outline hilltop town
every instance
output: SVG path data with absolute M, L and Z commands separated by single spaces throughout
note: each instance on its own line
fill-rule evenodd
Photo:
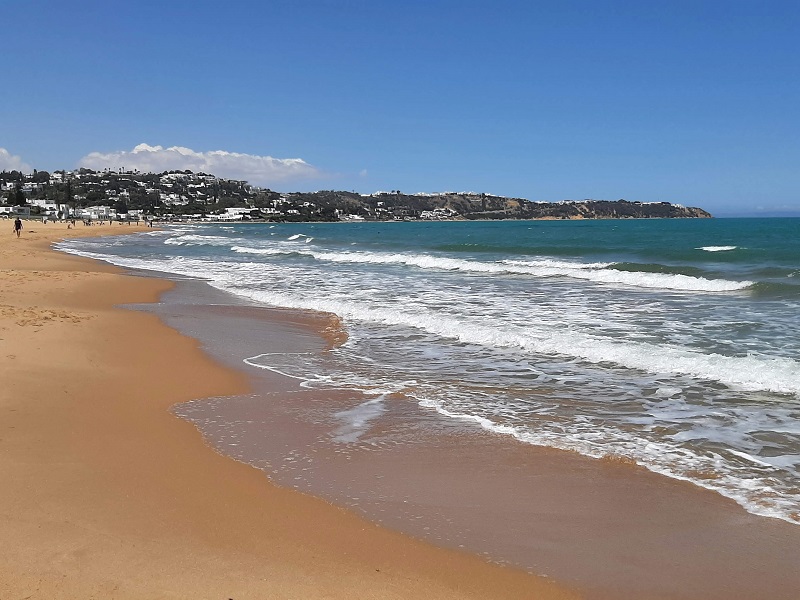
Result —
M 187 171 L 170 171 L 157 174 L 117 170 L 96 171 L 83 168 L 72 171 L 34 171 L 31 175 L 15 171 L 0 171 L 0 214 L 58 219 L 109 220 L 151 219 L 166 220 L 244 220 L 299 221 L 519 219 L 674 218 L 710 218 L 710 214 L 703 210 L 665 202 L 647 203 L 623 200 L 564 200 L 557 202 L 536 202 L 521 198 L 510 198 L 483 193 L 457 192 L 405 194 L 398 190 L 368 194 L 340 191 L 329 191 L 281 193 L 251 185 L 247 182 Z

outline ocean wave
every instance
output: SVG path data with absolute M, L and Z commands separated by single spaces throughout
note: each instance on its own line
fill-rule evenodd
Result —
M 514 274 L 538 277 L 567 277 L 589 281 L 600 284 L 693 292 L 727 292 L 744 290 L 753 285 L 753 281 L 735 281 L 700 277 L 681 274 L 657 273 L 646 271 L 619 270 L 614 268 L 617 263 L 599 262 L 586 263 L 575 261 L 564 261 L 552 259 L 528 260 L 506 260 L 495 262 L 480 261 L 423 254 L 358 252 L 337 252 L 308 249 L 292 245 L 290 251 L 282 251 L 272 248 L 260 248 L 236 246 L 232 248 L 235 252 L 270 255 L 294 253 L 311 257 L 321 261 L 358 264 L 400 265 L 431 269 L 491 274 Z
M 521 349 L 526 352 L 573 357 L 596 364 L 612 364 L 653 373 L 673 373 L 708 379 L 741 389 L 800 395 L 800 364 L 790 359 L 750 355 L 738 357 L 704 353 L 684 347 L 606 338 L 576 331 L 550 327 L 545 323 L 532 323 L 524 328 L 510 324 L 484 322 L 478 317 L 456 318 L 425 310 L 401 310 L 351 301 L 261 290 L 243 284 L 241 264 L 218 262 L 212 265 L 200 260 L 177 257 L 157 261 L 109 256 L 73 249 L 74 253 L 111 262 L 124 267 L 170 272 L 193 277 L 200 273 L 214 286 L 239 296 L 244 296 L 269 305 L 329 312 L 347 319 L 390 325 L 410 326 L 446 338 L 489 347 Z
M 710 252 L 719 252 L 732 251 L 738 249 L 738 246 L 705 246 L 703 247 L 699 247 L 694 249 Z
M 750 355 L 740 357 L 701 352 L 684 347 L 650 343 L 614 340 L 575 331 L 557 329 L 543 325 L 532 325 L 524 329 L 509 324 L 504 328 L 495 322 L 485 323 L 477 319 L 458 319 L 433 312 L 409 311 L 361 305 L 353 302 L 322 298 L 296 297 L 285 293 L 250 289 L 236 291 L 260 302 L 272 305 L 334 313 L 344 318 L 386 325 L 399 325 L 417 328 L 442 337 L 466 343 L 498 348 L 516 348 L 529 353 L 565 356 L 576 358 L 598 365 L 611 364 L 657 374 L 677 374 L 712 380 L 737 389 L 752 391 L 763 391 L 800 396 L 800 365 L 792 359 Z M 226 285 L 219 282 L 221 289 L 230 289 Z
M 572 277 L 590 280 L 598 283 L 621 284 L 635 287 L 693 292 L 728 292 L 745 290 L 751 287 L 755 282 L 749 280 L 739 281 L 720 279 L 711 279 L 681 274 L 673 274 L 636 271 L 624 271 L 611 268 L 603 270 L 591 271 L 584 274 L 571 274 Z
M 274 255 L 272 256 L 282 255 L 297 254 L 298 252 L 292 249 L 270 248 L 265 247 L 263 248 L 258 248 L 243 246 L 232 246 L 231 251 L 242 254 L 267 255 Z
M 221 247 L 230 245 L 232 241 L 230 237 L 206 235 L 188 234 L 184 234 L 175 237 L 169 238 L 164 241 L 164 244 L 182 246 L 201 245 L 216 246 Z
M 643 288 L 706 292 L 725 292 L 743 290 L 753 285 L 753 281 L 735 281 L 697 277 L 687 275 L 629 271 L 621 271 L 613 268 L 616 263 L 587 263 L 560 261 L 549 259 L 524 261 L 508 260 L 497 262 L 485 262 L 424 255 L 353 253 L 307 252 L 316 258 L 336 262 L 351 262 L 381 264 L 401 264 L 423 268 L 466 271 L 480 273 L 503 273 L 527 275 L 538 277 L 566 277 L 585 280 L 601 284 L 620 285 Z

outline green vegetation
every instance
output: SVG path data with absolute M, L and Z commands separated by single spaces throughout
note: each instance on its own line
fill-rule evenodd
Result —
M 244 181 L 230 180 L 192 171 L 168 171 L 159 174 L 108 170 L 100 172 L 82 168 L 75 171 L 36 171 L 28 175 L 16 171 L 0 172 L 0 188 L 6 205 L 32 204 L 36 210 L 97 218 L 100 214 L 117 218 L 149 216 L 160 218 L 207 217 L 285 221 L 330 221 L 354 219 L 383 220 L 524 219 L 669 218 L 710 217 L 709 213 L 697 208 L 686 208 L 676 204 L 593 200 L 550 202 L 533 202 L 520 198 L 509 198 L 483 193 L 404 194 L 399 190 L 363 195 L 352 192 L 328 190 L 306 193 L 282 193 L 252 186 Z

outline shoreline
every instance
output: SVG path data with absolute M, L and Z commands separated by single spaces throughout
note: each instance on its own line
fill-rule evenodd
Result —
M 397 443 L 389 453 L 347 451 L 348 463 L 318 463 L 310 471 L 321 480 L 339 480 L 343 476 L 356 483 L 363 474 L 385 473 L 382 481 L 408 482 L 419 507 L 433 512 L 435 520 L 408 512 L 409 507 L 385 496 L 379 510 L 350 502 L 348 497 L 311 487 L 293 486 L 291 477 L 273 479 L 277 487 L 266 480 L 282 455 L 274 453 L 253 461 L 246 434 L 235 442 L 240 449 L 233 453 L 223 439 L 236 431 L 228 428 L 218 440 L 205 427 L 175 418 L 181 407 L 214 404 L 210 416 L 222 423 L 243 423 L 261 418 L 262 426 L 254 431 L 257 446 L 262 440 L 296 450 L 329 434 L 323 430 L 311 430 L 294 418 L 315 403 L 327 410 L 349 410 L 355 398 L 318 390 L 308 393 L 297 390 L 297 380 L 270 372 L 264 381 L 243 366 L 237 353 L 261 347 L 266 338 L 275 352 L 319 351 L 337 341 L 318 334 L 336 329 L 336 323 L 323 314 L 255 306 L 218 296 L 209 302 L 201 288 L 213 289 L 204 282 L 181 279 L 176 286 L 161 273 L 138 278 L 107 264 L 52 251 L 41 256 L 28 269 L 42 277 L 42 261 L 67 260 L 70 268 L 46 269 L 63 272 L 58 281 L 87 277 L 70 283 L 99 288 L 98 275 L 113 274 L 104 287 L 121 297 L 120 282 L 141 293 L 140 285 L 158 287 L 158 303 L 132 306 L 153 301 L 129 293 L 120 303 L 138 310 L 112 309 L 106 299 L 86 288 L 79 296 L 62 288 L 55 295 L 62 309 L 73 308 L 77 299 L 84 309 L 117 314 L 127 323 L 123 337 L 96 331 L 88 340 L 134 344 L 143 336 L 157 340 L 177 338 L 189 346 L 196 357 L 183 361 L 183 351 L 159 351 L 157 356 L 149 356 L 154 342 L 145 339 L 138 354 L 108 362 L 107 356 L 93 347 L 86 366 L 135 369 L 140 375 L 127 378 L 121 391 L 113 373 L 105 378 L 105 386 L 89 380 L 92 389 L 125 402 L 113 415 L 120 418 L 139 412 L 162 429 L 186 436 L 182 444 L 195 450 L 183 456 L 183 468 L 206 469 L 215 464 L 214 476 L 199 477 L 205 481 L 237 482 L 233 489 L 241 490 L 240 477 L 247 477 L 247 493 L 199 492 L 187 498 L 178 481 L 195 480 L 183 473 L 174 481 L 180 460 L 176 460 L 172 478 L 162 476 L 157 485 L 137 472 L 138 481 L 151 484 L 141 488 L 132 485 L 125 502 L 147 487 L 154 498 L 145 504 L 154 514 L 140 520 L 145 525 L 158 518 L 153 549 L 164 550 L 166 542 L 172 544 L 158 562 L 157 571 L 170 586 L 178 579 L 164 577 L 164 564 L 200 564 L 210 559 L 213 567 L 198 567 L 191 577 L 194 595 L 169 588 L 170 594 L 160 591 L 151 597 L 208 597 L 209 582 L 218 586 L 213 564 L 236 570 L 249 559 L 253 568 L 241 568 L 233 579 L 247 581 L 246 594 L 339 598 L 363 595 L 385 598 L 424 594 L 433 598 L 506 597 L 562 598 L 583 597 L 593 600 L 652 599 L 794 598 L 800 586 L 800 576 L 792 567 L 792 557 L 800 553 L 800 529 L 772 519 L 750 515 L 733 502 L 693 485 L 661 477 L 634 465 L 591 459 L 566 452 L 516 443 L 474 427 L 466 439 L 461 426 L 445 425 L 451 432 L 438 443 L 435 435 L 424 444 Z M 185 386 L 194 389 L 223 372 L 232 388 L 210 394 L 201 392 L 166 402 L 163 374 L 180 394 Z M 146 468 L 170 456 L 175 440 L 148 436 Z M 491 544 L 461 543 L 425 529 L 442 523 L 443 514 L 459 535 L 480 536 Z M 378 430 L 391 433 L 397 423 L 407 425 L 420 417 L 406 414 L 417 411 L 407 403 L 406 409 L 375 425 Z M 527 562 L 504 554 L 502 543 L 517 536 L 528 547 Z M 500 519 L 482 521 L 483 515 L 461 510 L 460 506 L 500 507 Z M 174 295 L 184 299 L 192 310 L 180 306 L 166 319 L 167 298 Z M 159 504 L 172 498 L 188 500 L 193 514 L 181 515 L 181 506 L 163 507 Z M 134 409 L 144 390 L 125 390 L 128 385 L 147 389 L 154 396 L 145 407 Z M 383 494 L 388 490 L 367 476 L 365 491 Z M 74 333 L 86 328 L 73 326 L 66 343 L 81 349 Z M 8 265 L 7 245 L 0 243 L 0 268 Z M 261 571 L 269 574 L 270 583 L 256 583 L 250 579 Z M 321 585 L 297 588 L 298 581 L 310 577 Z M 134 315 L 150 318 L 156 329 L 144 331 L 144 322 Z M 141 586 L 135 593 L 110 597 L 149 597 Z M 385 519 L 393 511 L 398 515 L 429 520 Z M 373 581 L 373 573 L 389 574 L 396 579 Z M 219 588 L 219 596 L 238 598 L 229 588 Z M 478 556 L 488 557 L 512 568 L 491 565 Z M 56 313 L 44 325 L 70 316 Z M 213 516 L 212 528 L 197 515 Z M 181 372 L 175 373 L 171 363 L 177 356 Z M 331 525 L 323 535 L 319 532 L 319 522 Z M 92 406 L 103 407 L 105 397 L 99 397 Z M 550 577 L 526 576 L 524 569 Z M 476 520 L 483 529 L 467 531 Z M 145 571 L 154 567 L 148 560 L 142 561 Z M 453 423 L 439 416 L 422 418 Z M 4 580 L 3 561 L 0 561 L 0 583 Z M 218 347 L 219 340 L 228 339 L 228 347 Z M 87 227 L 86 236 L 93 237 L 98 233 Z M 212 495 L 220 506 L 201 496 Z M 35 301 L 44 301 L 41 287 Z M 142 381 L 141 374 L 146 374 L 155 381 Z M 353 593 L 353 579 L 362 591 Z M 350 590 L 343 585 L 342 578 L 350 580 Z M 131 540 L 114 532 L 114 539 Z M 89 324 L 96 316 L 78 322 Z M 104 422 L 118 425 L 119 418 Z M 64 464 L 63 455 L 52 457 Z M 265 404 L 275 408 L 263 413 Z M 0 492 L 0 511 L 5 500 Z M 182 285 L 190 290 L 181 296 Z M 209 453 L 217 457 L 207 463 Z M 508 524 L 512 530 L 496 528 Z M 302 572 L 300 579 L 289 575 Z M 228 553 L 237 555 L 232 563 Z M 61 486 L 75 492 L 67 483 Z
M 233 397 L 192 401 L 172 410 L 198 427 L 210 445 L 220 453 L 252 465 L 281 486 L 298 489 L 368 517 L 372 521 L 446 548 L 459 548 L 506 565 L 553 577 L 595 600 L 771 598 L 794 599 L 800 582 L 791 558 L 800 552 L 800 532 L 794 524 L 750 514 L 733 501 L 684 481 L 668 478 L 626 461 L 594 459 L 564 451 L 525 444 L 467 423 L 422 410 L 415 402 L 399 397 L 385 400 L 378 417 L 361 412 L 374 402 L 353 391 L 305 389 L 279 371 L 244 368 L 242 359 L 255 353 L 321 353 L 320 338 L 302 340 L 300 327 L 291 332 L 292 344 L 272 341 L 290 310 L 253 306 L 195 280 L 182 280 L 155 310 L 169 325 L 198 339 L 214 358 L 253 375 L 254 393 Z M 369 418 L 369 423 L 348 428 L 342 415 Z M 235 346 L 217 342 L 224 336 L 237 340 Z M 324 320 L 303 327 L 317 330 Z
M 0 332 L 4 354 L 0 472 L 9 485 L 0 490 L 0 534 L 5 543 L 0 562 L 0 597 L 66 598 L 98 596 L 118 598 L 365 597 L 396 598 L 574 598 L 578 595 L 548 580 L 492 564 L 466 553 L 445 550 L 380 527 L 320 499 L 273 485 L 255 469 L 210 451 L 194 426 L 173 416 L 168 408 L 183 401 L 248 392 L 247 376 L 212 361 L 196 341 L 180 334 L 149 314 L 118 308 L 120 304 L 155 302 L 172 284 L 164 279 L 133 277 L 110 265 L 50 250 L 50 243 L 65 237 L 122 234 L 153 229 L 130 226 L 124 230 L 62 229 L 53 224 L 26 230 L 22 238 L 0 241 L 0 285 L 3 292 Z

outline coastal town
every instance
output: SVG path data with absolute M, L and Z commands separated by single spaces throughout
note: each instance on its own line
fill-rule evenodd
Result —
M 564 200 L 556 202 L 533 201 L 475 192 L 403 193 L 399 190 L 383 191 L 370 194 L 342 191 L 293 192 L 283 193 L 251 185 L 246 181 L 221 178 L 214 175 L 189 171 L 170 171 L 157 174 L 123 170 L 98 171 L 81 168 L 73 171 L 37 171 L 27 174 L 17 171 L 0 171 L 0 215 L 48 220 L 81 220 L 88 222 L 143 220 L 176 221 L 197 220 L 298 222 L 303 221 L 353 221 L 509 219 L 685 218 L 709 218 L 710 214 L 704 210 L 667 202 L 643 202 L 622 200 Z

